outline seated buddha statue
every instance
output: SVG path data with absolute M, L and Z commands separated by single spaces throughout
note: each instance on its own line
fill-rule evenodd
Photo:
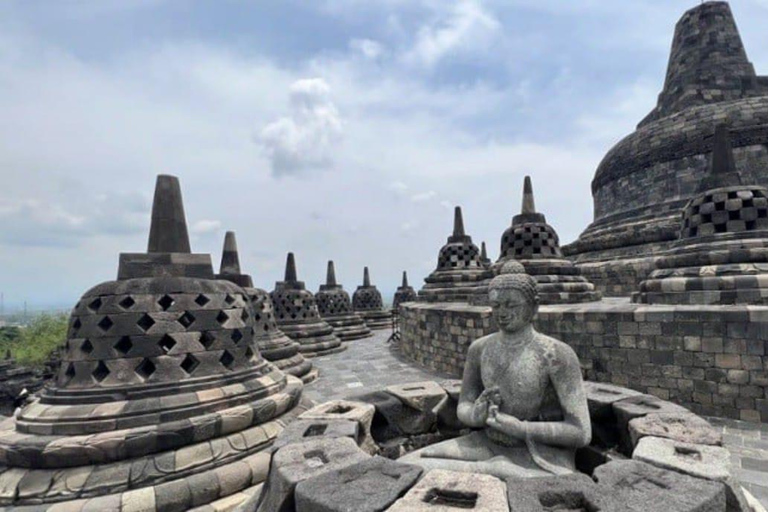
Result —
M 490 474 L 502 478 L 524 478 L 568 474 L 575 471 L 575 451 L 591 442 L 591 425 L 579 361 L 573 350 L 566 344 L 536 331 L 532 324 L 538 309 L 536 281 L 526 273 L 507 273 L 503 271 L 489 284 L 489 300 L 499 331 L 476 340 L 469 347 L 464 370 L 457 414 L 460 421 L 474 430 L 469 434 L 421 449 L 400 459 L 426 468 Z

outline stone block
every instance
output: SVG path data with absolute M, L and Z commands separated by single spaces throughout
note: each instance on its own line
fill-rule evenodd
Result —
M 296 488 L 296 512 L 376 512 L 385 510 L 410 489 L 416 482 L 423 471 L 421 467 L 401 463 L 380 457 L 374 457 L 363 462 L 311 478 L 299 483 Z
M 425 413 L 436 413 L 438 406 L 447 399 L 447 393 L 438 383 L 431 381 L 426 381 L 396 385 L 387 387 L 386 391 L 395 396 L 408 406 Z
M 356 421 L 344 419 L 339 420 L 325 419 L 299 419 L 290 423 L 278 436 L 272 446 L 273 451 L 293 443 L 309 441 L 319 437 L 328 438 L 336 438 L 347 437 L 357 442 L 360 434 L 360 424 Z
M 616 417 L 616 424 L 619 431 L 620 439 L 620 447 L 625 454 L 631 454 L 633 447 L 629 431 L 629 423 L 632 419 L 642 417 L 652 413 L 659 414 L 667 414 L 671 413 L 682 414 L 690 412 L 687 409 L 650 395 L 639 395 L 616 401 L 612 404 L 613 410 Z
M 608 463 L 596 469 L 593 476 L 601 490 L 597 510 L 639 512 L 661 511 L 668 512 L 726 512 L 726 495 L 724 485 L 718 482 L 697 478 L 660 468 L 635 460 L 627 460 Z
M 677 413 L 663 414 L 652 413 L 645 416 L 632 419 L 629 423 L 629 431 L 633 447 L 637 446 L 640 439 L 647 436 L 666 438 L 676 441 L 715 446 L 722 445 L 722 434 L 714 429 L 711 424 L 699 416 L 691 413 L 675 414 Z
M 599 500 L 597 495 L 598 487 L 592 479 L 582 474 L 573 474 L 565 476 L 524 479 L 506 479 L 507 489 L 510 512 L 544 512 L 556 510 L 566 510 L 570 511 L 583 510 L 598 510 L 595 505 Z
M 376 409 L 373 405 L 357 401 L 343 400 L 336 400 L 324 403 L 300 415 L 298 419 L 321 420 L 349 420 L 356 421 L 359 425 L 359 441 L 360 447 L 368 453 L 373 454 L 377 452 L 378 448 L 371 434 L 371 426 Z
M 322 439 L 300 443 L 291 444 L 280 449 L 273 456 L 272 465 L 268 479 L 261 496 L 256 512 L 295 512 L 295 499 L 294 492 L 297 485 L 304 480 L 332 471 L 353 465 L 368 459 L 369 455 L 362 451 L 353 440 L 346 438 L 336 438 L 334 439 Z
M 493 476 L 440 470 L 432 470 L 402 498 L 389 508 L 387 512 L 454 512 L 461 509 L 469 509 L 475 512 L 509 512 L 509 507 L 505 483 Z
M 387 441 L 405 435 L 416 435 L 431 432 L 437 419 L 433 413 L 423 413 L 404 404 L 401 400 L 386 392 L 378 391 L 354 396 L 349 399 L 368 403 L 374 405 L 376 413 L 374 417 L 371 429 L 375 439 L 381 442 Z

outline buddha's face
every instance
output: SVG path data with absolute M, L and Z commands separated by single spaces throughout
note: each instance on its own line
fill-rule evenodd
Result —
M 531 323 L 536 311 L 536 305 L 527 299 L 525 295 L 519 290 L 513 288 L 493 289 L 489 295 L 490 304 L 492 308 L 494 318 L 497 324 L 502 331 L 510 333 L 516 332 L 522 329 Z

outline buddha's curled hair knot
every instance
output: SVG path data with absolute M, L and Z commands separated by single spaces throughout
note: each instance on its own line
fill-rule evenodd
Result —
M 500 274 L 491 280 L 489 287 L 489 293 L 495 290 L 501 290 L 512 289 L 520 291 L 528 301 L 537 305 L 539 300 L 536 280 L 528 274 Z

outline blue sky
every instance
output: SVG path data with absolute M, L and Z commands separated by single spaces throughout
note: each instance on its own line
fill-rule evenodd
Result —
M 115 277 L 118 253 L 144 250 L 154 175 L 169 172 L 181 178 L 195 252 L 211 252 L 217 265 L 225 229 L 237 231 L 243 265 L 259 286 L 270 289 L 281 275 L 286 251 L 296 252 L 299 274 L 313 291 L 323 279 L 327 259 L 336 260 L 338 278 L 350 291 L 361 281 L 363 265 L 370 265 L 373 282 L 390 295 L 405 268 L 416 286 L 434 267 L 438 251 L 451 231 L 453 205 L 463 205 L 467 230 L 477 242 L 487 240 L 491 257 L 496 258 L 500 236 L 519 208 L 523 176 L 532 174 L 538 207 L 568 243 L 592 221 L 590 182 L 601 157 L 651 110 L 662 85 L 675 22 L 694 2 L 646 0 L 316 0 L 212 1 L 152 0 L 13 0 L 0 3 L 0 223 L 0 288 L 9 304 L 70 306 L 89 286 Z M 749 55 L 760 74 L 768 74 L 768 0 L 738 0 L 731 3 Z

